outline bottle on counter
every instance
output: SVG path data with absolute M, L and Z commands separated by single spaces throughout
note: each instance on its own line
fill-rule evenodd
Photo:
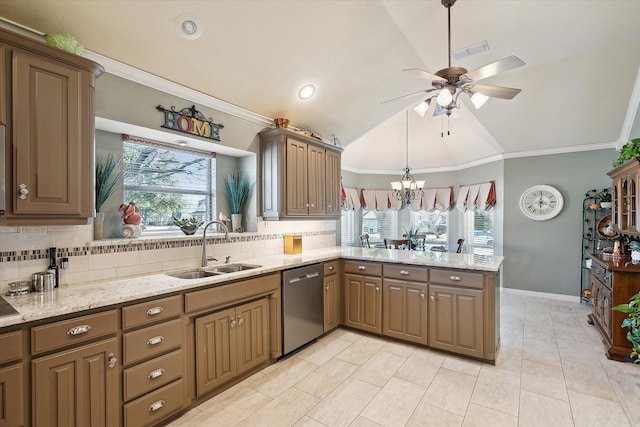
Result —
M 57 288 L 59 284 L 59 268 L 57 264 L 56 257 L 56 251 L 57 251 L 55 247 L 51 247 L 53 248 L 49 248 L 49 265 L 47 269 L 48 274 L 49 273 L 53 273 L 54 275 L 54 288 Z

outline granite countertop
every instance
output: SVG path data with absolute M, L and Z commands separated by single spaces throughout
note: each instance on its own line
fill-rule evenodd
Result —
M 35 292 L 27 295 L 5 298 L 18 312 L 18 314 L 0 317 L 0 328 L 77 312 L 185 290 L 193 290 L 202 287 L 287 269 L 338 258 L 366 261 L 385 262 L 459 269 L 486 271 L 498 271 L 504 259 L 502 256 L 484 256 L 465 254 L 348 247 L 332 247 L 321 249 L 311 250 L 295 255 L 277 255 L 244 259 L 234 259 L 233 263 L 258 264 L 260 268 L 198 279 L 180 279 L 161 273 L 102 282 L 65 286 L 50 292 L 43 293 Z M 210 263 L 209 268 L 216 266 Z

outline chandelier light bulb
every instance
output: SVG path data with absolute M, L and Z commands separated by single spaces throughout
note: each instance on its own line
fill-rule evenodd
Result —
M 401 182 L 397 181 L 393 182 L 391 182 L 392 189 L 395 190 L 402 190 L 402 186 Z
M 416 106 L 414 109 L 415 112 L 423 118 L 429 108 L 431 100 L 432 99 L 427 99 Z
M 453 100 L 453 96 L 452 94 L 447 87 L 444 87 L 440 92 L 436 99 L 438 104 L 443 107 L 445 107 L 449 105 Z

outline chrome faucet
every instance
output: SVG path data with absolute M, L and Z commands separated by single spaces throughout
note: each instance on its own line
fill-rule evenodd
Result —
M 206 235 L 208 227 L 214 224 L 220 225 L 223 229 L 225 234 L 225 238 L 226 242 L 229 242 L 228 229 L 224 223 L 220 221 L 215 220 L 207 223 L 204 228 L 202 244 L 202 267 L 206 267 L 208 263 L 209 259 L 206 254 Z M 211 258 L 211 260 L 215 260 L 215 258 Z

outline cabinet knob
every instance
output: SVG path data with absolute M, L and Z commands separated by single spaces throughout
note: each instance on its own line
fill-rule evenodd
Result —
M 380 289 L 377 285 L 375 288 L 376 292 L 379 292 L 380 290 Z
M 434 295 L 430 295 L 430 300 L 431 302 L 435 302 L 435 298 Z
M 164 406 L 165 401 L 163 400 L 159 400 L 150 405 L 150 406 L 148 410 L 150 412 L 154 412 L 160 409 Z
M 242 316 L 238 316 L 238 321 L 237 325 L 240 326 L 244 323 L 244 320 Z
M 78 326 L 72 327 L 67 333 L 67 335 L 74 336 L 83 334 L 87 333 L 91 329 L 90 325 L 80 325 Z
M 425 299 L 425 295 L 424 292 L 421 292 L 420 296 L 423 301 Z
M 22 183 L 18 187 L 19 198 L 24 201 L 27 197 L 29 193 L 29 191 L 26 185 Z
M 147 341 L 148 346 L 149 345 L 156 345 L 161 343 L 164 341 L 164 337 L 162 336 L 156 336 L 151 338 Z
M 325 290 L 328 291 L 329 290 L 329 286 L 325 286 Z
M 157 306 L 155 307 L 149 308 L 146 313 L 148 316 L 152 316 L 160 314 L 163 310 L 163 307 Z
M 115 353 L 109 353 L 108 356 L 108 368 L 112 368 L 111 369 L 115 367 L 117 363 L 117 359 L 114 354 Z
M 236 320 L 232 318 L 230 322 L 230 328 L 235 328 L 236 324 Z
M 332 271 L 333 271 L 335 267 L 332 265 L 330 267 L 329 265 L 329 270 Z

